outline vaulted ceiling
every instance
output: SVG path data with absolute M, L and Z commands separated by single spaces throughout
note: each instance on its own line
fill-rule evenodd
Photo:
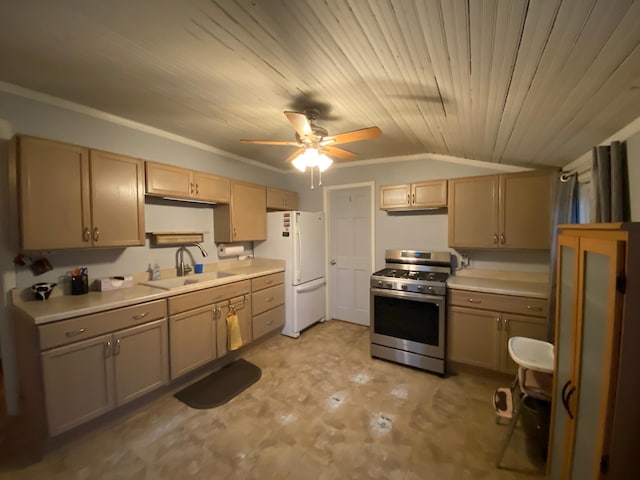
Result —
M 322 110 L 317 123 L 333 134 L 377 124 L 384 134 L 379 138 L 343 145 L 363 159 L 386 158 L 427 152 L 486 161 L 525 165 L 565 165 L 640 116 L 640 0 L 187 0 L 59 0 L 3 0 L 0 4 L 0 81 L 42 92 L 162 129 L 238 155 L 282 168 L 293 147 L 241 144 L 239 138 L 294 140 L 294 131 L 282 112 L 314 106 Z

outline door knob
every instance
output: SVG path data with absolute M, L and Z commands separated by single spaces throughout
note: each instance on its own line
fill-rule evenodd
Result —
M 336 265 L 337 261 L 336 263 L 336 260 L 331 260 L 330 263 L 330 265 Z

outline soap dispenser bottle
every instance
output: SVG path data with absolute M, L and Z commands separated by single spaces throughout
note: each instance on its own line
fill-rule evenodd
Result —
M 157 261 L 156 261 L 153 266 L 152 273 L 152 280 L 160 280 L 161 277 L 160 272 L 160 267 Z

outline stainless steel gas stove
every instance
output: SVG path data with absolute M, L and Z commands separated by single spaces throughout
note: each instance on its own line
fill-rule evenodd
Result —
M 445 374 L 445 341 L 446 281 L 451 272 L 451 254 L 447 252 L 437 252 L 410 250 L 385 250 L 385 268 L 372 274 L 370 283 L 371 319 L 371 356 L 389 360 L 441 374 Z

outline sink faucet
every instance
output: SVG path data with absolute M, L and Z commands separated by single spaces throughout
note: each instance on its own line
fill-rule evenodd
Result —
M 192 271 L 192 267 L 187 264 L 185 266 L 183 258 L 184 251 L 187 251 L 191 255 L 189 251 L 187 250 L 186 246 L 196 246 L 202 253 L 203 257 L 207 257 L 208 253 L 200 244 L 196 243 L 191 243 L 193 244 L 181 245 L 177 252 L 177 276 L 185 276 L 188 272 Z

